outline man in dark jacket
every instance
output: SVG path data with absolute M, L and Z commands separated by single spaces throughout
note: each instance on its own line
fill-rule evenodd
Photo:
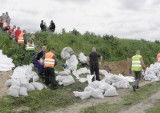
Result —
M 42 19 L 40 25 L 41 31 L 45 31 L 45 27 L 44 22 Z
M 96 77 L 96 80 L 100 81 L 99 74 L 99 62 L 101 65 L 102 60 L 102 56 L 97 52 L 96 53 L 96 48 L 94 47 L 93 46 L 92 51 L 89 55 L 90 71 L 91 75 L 94 75 L 95 73 Z M 93 82 L 95 80 L 95 76 L 94 76 L 92 80 Z
M 54 24 L 53 20 L 51 20 L 49 28 L 51 32 L 54 32 L 55 30 L 55 22 Z

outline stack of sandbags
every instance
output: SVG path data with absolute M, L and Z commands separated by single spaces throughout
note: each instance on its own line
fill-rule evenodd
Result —
M 12 70 L 13 66 L 14 68 L 15 66 L 12 62 L 13 60 L 12 59 L 7 57 L 7 56 L 2 53 L 2 50 L 0 50 L 0 71 L 8 71 Z
M 65 47 L 64 49 L 63 47 L 61 54 L 61 58 L 65 60 L 69 59 L 71 57 L 71 53 L 72 55 L 74 53 L 73 49 L 69 47 Z
M 147 68 L 146 69 L 144 73 L 144 80 L 147 80 L 153 82 L 160 81 L 160 63 L 157 62 L 157 63 L 149 65 L 151 66 Z
M 23 65 L 25 66 L 21 66 L 16 68 L 15 69 L 11 77 L 11 79 L 10 79 L 5 82 L 5 86 L 9 88 L 8 95 L 15 97 L 24 96 L 28 96 L 28 91 L 39 90 L 41 90 L 47 87 L 44 84 L 37 82 L 39 79 L 39 77 L 36 72 L 32 71 L 32 66 L 34 65 Z
M 110 85 L 105 82 L 99 81 L 95 81 L 93 82 L 86 87 L 85 88 L 83 92 L 73 91 L 73 92 L 76 97 L 80 97 L 82 99 L 86 99 L 90 97 L 92 97 L 102 99 L 105 97 L 103 96 L 109 96 L 107 97 L 113 96 L 117 96 L 118 94 L 116 90 L 116 88 L 111 85 Z

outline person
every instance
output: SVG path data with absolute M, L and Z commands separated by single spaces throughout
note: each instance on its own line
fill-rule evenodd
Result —
M 136 53 L 132 58 L 132 68 L 131 69 L 134 73 L 135 78 L 135 82 L 133 82 L 132 87 L 133 87 L 133 91 L 136 91 L 136 89 L 139 89 L 139 83 L 141 79 L 141 72 L 144 68 L 145 70 L 145 67 L 143 59 L 141 55 L 140 56 L 140 51 L 138 50 L 137 49 Z
M 46 31 L 47 30 L 47 26 L 45 21 L 44 23 L 44 27 L 43 31 Z
M 51 20 L 49 28 L 50 31 L 53 32 L 55 31 L 55 22 L 54 24 L 53 20 Z
M 11 20 L 9 15 L 7 11 L 5 15 L 5 20 L 6 20 L 8 27 L 10 24 L 10 22 Z
M 33 38 L 29 38 L 27 41 L 26 48 L 24 48 L 28 51 L 34 51 L 35 49 L 34 41 Z
M 157 55 L 157 62 L 159 62 L 160 64 L 160 50 L 159 53 Z
M 44 25 L 44 20 L 41 20 L 40 27 L 42 32 L 43 30 L 44 32 L 45 27 L 44 29 L 45 26 Z
M 50 51 L 45 54 L 44 64 L 45 76 L 46 76 L 45 79 L 45 83 L 48 87 L 51 82 L 51 85 L 53 89 L 57 89 L 58 85 L 57 81 L 56 80 L 54 69 L 55 66 L 57 65 L 55 53 L 55 49 L 53 48 L 51 48 Z
M 9 27 L 6 21 L 4 21 L 3 24 L 3 31 L 7 32 L 8 29 L 9 31 Z
M 18 42 L 16 43 L 24 45 L 26 44 L 25 38 L 26 30 L 23 30 L 23 33 L 22 31 L 18 37 Z
M 42 79 L 46 78 L 45 77 L 44 72 L 44 68 L 43 59 L 45 54 L 46 48 L 46 46 L 43 46 L 40 52 L 35 56 L 34 63 L 35 67 L 37 67 L 38 71 L 39 74 Z
M 14 24 L 13 28 L 10 28 L 7 32 L 8 36 L 9 34 L 10 39 L 13 39 L 13 34 L 16 27 Z
M 14 35 L 16 43 L 18 40 L 18 38 L 21 33 L 20 27 L 17 27 L 17 28 Z
M 89 55 L 89 60 L 88 58 L 90 66 L 90 71 L 91 75 L 94 75 L 95 73 L 96 77 L 96 80 L 100 81 L 99 74 L 99 65 L 101 64 L 102 60 L 102 56 L 97 52 L 95 46 L 94 48 L 93 46 L 92 51 Z M 95 80 L 95 76 L 94 76 L 92 80 L 93 82 Z

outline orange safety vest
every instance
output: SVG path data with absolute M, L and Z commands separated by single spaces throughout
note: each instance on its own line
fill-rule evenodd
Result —
M 160 53 L 158 53 L 157 56 L 157 61 L 160 62 Z
M 49 67 L 53 68 L 55 65 L 55 61 L 54 57 L 55 55 L 51 52 L 49 52 L 45 54 L 44 67 Z
M 24 34 L 26 33 L 21 33 L 18 38 L 18 44 L 24 44 Z
M 7 28 L 8 26 L 6 22 L 3 23 L 3 28 Z

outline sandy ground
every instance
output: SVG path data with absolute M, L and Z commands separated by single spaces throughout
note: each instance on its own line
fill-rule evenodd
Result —
M 11 75 L 12 75 L 13 71 L 10 71 L 6 72 L 0 72 L 0 97 L 6 94 L 7 92 L 7 88 L 5 88 L 5 81 L 8 80 Z

